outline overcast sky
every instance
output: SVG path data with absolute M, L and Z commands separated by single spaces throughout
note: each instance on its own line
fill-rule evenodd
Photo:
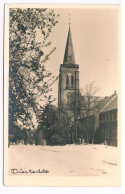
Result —
M 118 54 L 118 13 L 117 9 L 106 9 L 108 8 L 102 9 L 103 8 L 96 9 L 90 8 L 92 9 L 55 9 L 55 12 L 60 14 L 59 23 L 54 28 L 52 33 L 50 37 L 53 46 L 56 46 L 57 50 L 53 54 L 47 64 L 49 68 L 53 75 L 57 76 L 59 73 L 60 64 L 62 64 L 64 55 L 67 37 L 69 25 L 69 12 L 71 15 L 71 30 L 76 64 L 79 64 L 80 80 L 79 79 L 80 84 L 80 88 L 84 89 L 86 85 L 93 81 L 95 86 L 100 90 L 97 95 L 104 96 L 108 96 L 112 94 L 118 88 L 117 83 Z M 58 98 L 58 81 L 53 86 L 53 93 L 54 97 Z M 39 39 L 43 37 L 39 37 Z

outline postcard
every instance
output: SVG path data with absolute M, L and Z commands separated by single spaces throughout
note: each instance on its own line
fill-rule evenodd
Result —
M 120 186 L 121 151 L 120 110 L 120 5 L 78 5 L 34 4 L 5 4 L 5 11 L 4 62 L 4 185 L 9 186 L 115 186 Z

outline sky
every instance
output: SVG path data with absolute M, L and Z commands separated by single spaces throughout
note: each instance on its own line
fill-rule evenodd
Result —
M 55 9 L 55 13 L 60 14 L 59 19 L 58 17 L 59 22 L 54 28 L 49 38 L 52 42 L 52 47 L 56 46 L 56 51 L 52 55 L 49 61 L 47 62 L 46 66 L 53 75 L 58 76 L 59 74 L 59 70 L 60 66 L 63 62 L 64 55 L 69 25 L 69 14 L 71 14 L 70 19 L 71 25 L 70 23 L 73 45 L 74 51 L 76 64 L 80 65 L 79 66 L 80 80 L 79 79 L 80 87 L 82 90 L 94 80 L 94 86 L 98 88 L 98 92 L 97 95 L 102 96 L 110 96 L 113 92 L 118 90 L 118 10 L 114 8 L 108 9 L 110 8 L 76 8 L 72 9 L 66 8 L 68 9 Z M 57 100 L 58 96 L 58 80 L 53 86 L 52 94 Z M 39 33 L 39 40 L 43 38 L 41 37 Z

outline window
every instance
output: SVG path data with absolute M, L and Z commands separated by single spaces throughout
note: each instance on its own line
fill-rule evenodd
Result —
M 112 119 L 114 122 L 114 113 L 112 113 Z
M 67 101 L 69 104 L 71 97 L 71 93 L 69 93 L 71 92 L 67 93 Z
M 108 122 L 108 114 L 106 114 L 106 122 Z
M 105 116 L 102 115 L 100 118 L 102 123 L 103 122 L 105 121 Z
M 109 132 L 108 128 L 106 128 L 105 133 L 105 137 L 109 138 L 107 137 L 109 137 Z
M 117 118 L 116 112 L 114 112 L 114 120 L 118 119 Z
M 105 136 L 105 131 L 103 127 L 102 129 L 102 138 L 106 137 Z
M 109 113 L 108 116 L 108 120 L 110 123 L 110 118 L 111 118 Z
M 110 119 L 112 122 L 112 112 L 110 115 Z
M 112 136 L 115 137 L 116 137 L 116 129 L 114 127 L 112 131 Z
M 66 89 L 68 89 L 69 81 L 69 77 L 67 75 L 66 77 Z
M 71 76 L 71 86 L 73 89 L 74 78 L 75 77 Z

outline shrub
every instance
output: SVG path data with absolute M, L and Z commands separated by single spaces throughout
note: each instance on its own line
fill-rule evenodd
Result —
M 59 134 L 55 134 L 51 136 L 50 141 L 50 145 L 65 145 L 66 144 L 65 140 L 58 135 Z

